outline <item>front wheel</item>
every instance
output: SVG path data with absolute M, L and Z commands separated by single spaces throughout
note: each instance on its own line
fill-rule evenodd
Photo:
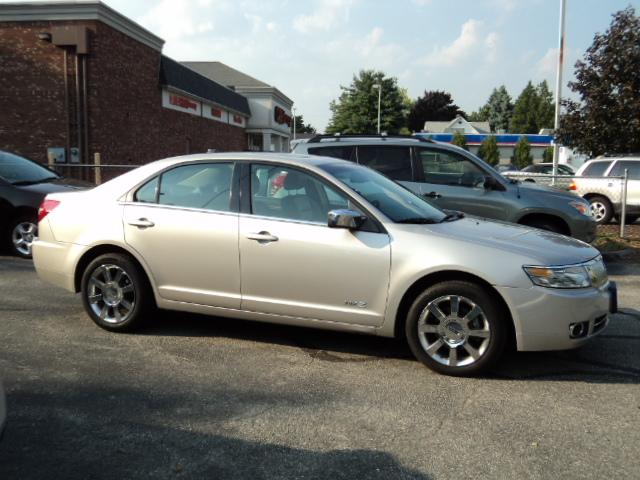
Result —
M 610 201 L 605 197 L 597 195 L 599 196 L 594 196 L 588 199 L 590 206 L 590 212 L 597 224 L 605 224 L 609 222 L 613 216 L 613 208 Z
M 124 255 L 114 253 L 99 256 L 88 265 L 83 274 L 81 291 L 84 308 L 90 317 L 98 326 L 111 331 L 125 331 L 132 330 L 140 326 L 149 310 L 152 302 L 152 294 L 144 273 L 130 258 Z
M 444 374 L 458 376 L 475 375 L 487 369 L 497 361 L 504 350 L 507 334 L 506 319 L 500 309 L 485 289 L 474 283 L 463 281 L 446 281 L 433 286 L 424 291 L 414 302 L 409 311 L 406 323 L 406 338 L 415 357 L 432 370 Z

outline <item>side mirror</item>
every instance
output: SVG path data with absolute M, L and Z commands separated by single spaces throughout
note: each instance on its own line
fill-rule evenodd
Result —
M 488 176 L 485 176 L 484 184 L 483 185 L 486 190 L 501 190 L 499 191 L 505 190 L 502 184 L 495 179 L 494 177 L 490 176 L 486 175 Z
M 328 214 L 328 227 L 333 228 L 345 228 L 350 230 L 354 230 L 360 228 L 367 218 L 358 212 L 353 210 L 345 209 L 337 209 L 335 210 L 331 210 Z

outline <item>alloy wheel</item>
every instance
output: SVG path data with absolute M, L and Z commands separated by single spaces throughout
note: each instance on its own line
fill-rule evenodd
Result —
M 597 201 L 590 202 L 590 215 L 594 218 L 596 222 L 601 222 L 605 216 L 607 212 L 607 206 L 601 202 Z
M 104 264 L 99 266 L 92 272 L 88 282 L 87 299 L 90 307 L 95 315 L 105 322 L 116 325 L 127 321 L 135 307 L 136 295 L 135 287 L 129 275 L 122 267 L 112 264 Z
M 23 256 L 31 256 L 32 245 L 34 240 L 37 235 L 37 225 L 28 221 L 24 221 L 15 225 L 11 236 L 13 245 L 16 251 Z
M 491 334 L 490 324 L 482 308 L 466 297 L 457 295 L 440 296 L 428 303 L 421 313 L 417 324 L 419 341 L 426 354 L 440 364 L 453 367 L 459 367 L 471 365 L 480 359 L 486 351 L 489 345 Z

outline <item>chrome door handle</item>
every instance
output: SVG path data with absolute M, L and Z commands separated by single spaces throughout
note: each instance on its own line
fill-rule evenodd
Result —
M 250 240 L 255 240 L 262 244 L 278 241 L 278 237 L 270 234 L 271 233 L 264 231 L 256 233 L 249 233 L 246 238 Z
M 131 221 L 128 222 L 129 225 L 134 226 L 141 228 L 149 228 L 155 226 L 154 222 L 151 221 L 145 218 L 139 218 L 139 219 Z

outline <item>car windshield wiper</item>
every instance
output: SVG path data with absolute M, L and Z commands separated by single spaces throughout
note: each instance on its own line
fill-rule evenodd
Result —
M 454 221 L 465 217 L 465 214 L 462 212 L 452 212 L 454 213 L 447 214 L 440 222 L 440 223 Z
M 412 218 L 407 218 L 395 221 L 397 222 L 395 223 L 408 224 L 434 224 L 439 222 L 433 219 L 422 217 L 410 217 Z
M 42 179 L 36 180 L 28 180 L 12 182 L 12 185 L 21 186 L 25 186 L 48 182 L 54 180 L 58 179 L 60 177 L 55 177 L 51 176 L 53 177 L 46 177 Z

